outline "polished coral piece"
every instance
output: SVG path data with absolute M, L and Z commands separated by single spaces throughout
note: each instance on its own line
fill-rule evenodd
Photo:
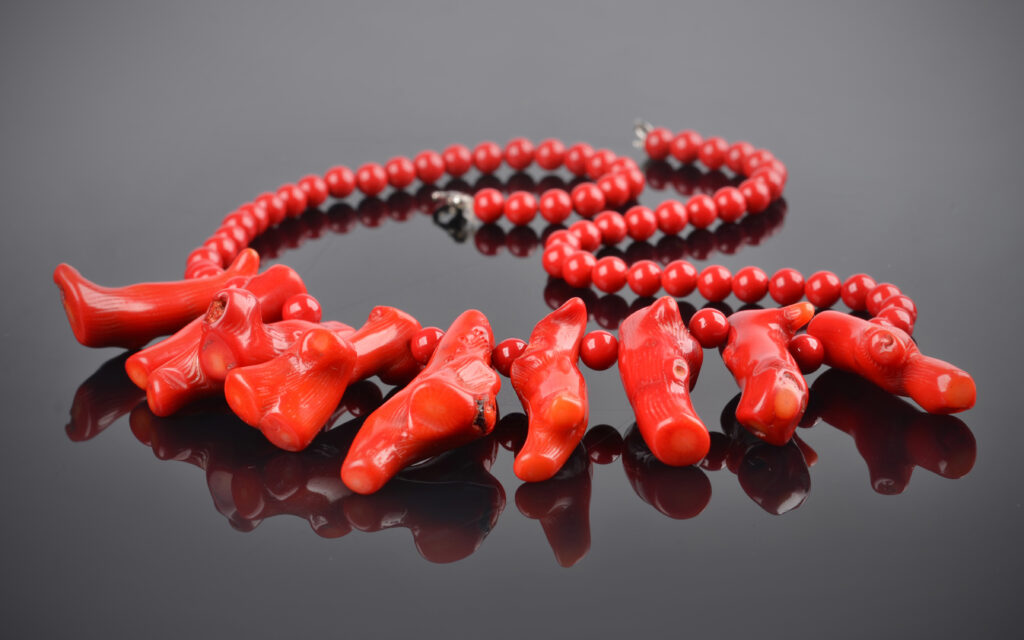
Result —
M 137 348 L 157 337 L 175 332 L 204 311 L 213 295 L 238 276 L 252 276 L 258 271 L 259 257 L 255 251 L 247 249 L 239 254 L 226 271 L 218 275 L 172 282 L 143 283 L 116 288 L 101 287 L 84 278 L 79 272 L 69 265 L 62 263 L 55 269 L 53 277 L 61 292 L 62 302 L 75 337 L 81 344 L 91 347 L 110 347 Z
M 353 333 L 349 338 L 356 350 L 357 360 L 353 375 L 355 379 L 361 379 L 376 375 L 387 384 L 405 384 L 420 371 L 421 365 L 414 357 L 410 348 L 411 339 L 420 329 L 420 323 L 409 314 L 395 307 L 377 306 L 372 310 L 363 326 Z
M 736 413 L 737 420 L 755 435 L 771 444 L 780 445 L 787 443 L 793 434 L 806 408 L 808 399 L 808 386 L 787 346 L 797 331 L 813 317 L 814 309 L 810 303 L 802 302 L 781 308 L 739 311 L 729 317 L 729 332 L 727 342 L 722 352 L 723 361 L 732 373 L 742 392 Z
M 693 408 L 689 393 L 696 381 L 703 359 L 702 348 L 684 327 L 675 298 L 662 297 L 649 307 L 636 311 L 625 320 L 620 328 L 619 369 L 625 391 L 636 416 L 638 427 L 645 441 L 657 459 L 670 466 L 683 466 L 697 463 L 707 454 L 710 444 L 708 430 Z
M 500 387 L 500 379 L 490 365 L 493 335 L 487 318 L 480 311 L 468 310 L 459 316 L 445 334 L 427 365 L 418 376 L 371 415 L 361 429 L 342 467 L 341 476 L 346 485 L 358 493 L 367 494 L 375 492 L 404 467 L 488 434 L 494 427 L 497 411 L 495 397 Z
M 586 384 L 577 364 L 587 321 L 587 309 L 581 298 L 573 298 L 537 323 L 530 336 L 526 349 L 511 365 L 511 382 L 526 411 L 529 421 L 528 438 L 515 459 L 514 472 L 522 480 L 533 482 L 549 479 L 559 470 L 583 438 L 588 423 L 588 406 Z
M 816 316 L 808 327 L 808 332 L 823 343 L 826 364 L 862 376 L 890 393 L 910 397 L 929 413 L 954 413 L 972 408 L 976 397 L 975 383 L 969 374 L 951 364 L 922 354 L 908 334 L 882 321 L 868 321 L 835 311 L 825 311 Z

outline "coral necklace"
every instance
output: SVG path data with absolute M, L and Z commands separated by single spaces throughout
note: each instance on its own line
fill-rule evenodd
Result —
M 169 415 L 197 398 L 223 394 L 232 410 L 283 450 L 303 450 L 326 424 L 350 382 L 375 375 L 402 388 L 367 418 L 342 464 L 341 479 L 356 493 L 374 493 L 404 467 L 489 434 L 496 422 L 499 373 L 508 376 L 529 417 L 528 437 L 514 464 L 515 474 L 525 481 L 542 481 L 557 473 L 584 436 L 588 421 L 587 389 L 577 361 L 599 370 L 617 363 L 640 432 L 654 456 L 672 466 L 696 464 L 709 453 L 709 432 L 689 401 L 706 349 L 718 347 L 742 391 L 736 414 L 738 422 L 771 445 L 788 443 L 807 406 L 808 388 L 803 376 L 823 363 L 861 375 L 891 393 L 910 396 L 931 413 L 952 413 L 972 407 L 975 399 L 974 381 L 959 368 L 920 353 L 911 337 L 917 306 L 895 286 L 858 273 L 844 281 L 824 270 L 806 279 L 794 269 L 782 269 L 771 276 L 751 265 L 733 273 L 718 264 L 699 271 L 684 259 L 663 266 L 646 258 L 629 264 L 617 255 L 595 256 L 599 246 L 678 234 L 689 225 L 701 229 L 764 212 L 782 194 L 789 172 L 767 149 L 637 123 L 637 143 L 652 160 L 699 161 L 713 171 L 725 166 L 743 180 L 681 202 L 668 199 L 653 210 L 632 204 L 645 188 L 645 176 L 633 160 L 580 143 L 568 147 L 551 138 L 537 145 L 518 137 L 503 147 L 487 141 L 472 149 L 460 145 L 351 169 L 340 166 L 261 195 L 228 215 L 215 233 L 187 257 L 184 280 L 111 289 L 96 286 L 64 263 L 54 273 L 74 335 L 84 346 L 139 348 L 161 335 L 174 334 L 129 356 L 125 367 L 156 415 Z M 621 324 L 618 338 L 604 330 L 586 333 L 587 309 L 582 299 L 574 296 L 538 323 L 527 340 L 508 339 L 495 346 L 489 322 L 478 310 L 465 311 L 445 330 L 421 327 L 411 315 L 393 307 L 376 307 L 359 330 L 337 322 L 321 322 L 320 306 L 294 270 L 278 264 L 258 274 L 259 256 L 246 246 L 264 231 L 332 198 L 345 198 L 357 190 L 371 198 L 388 188 L 405 189 L 418 180 L 432 186 L 446 174 L 458 178 L 474 168 L 486 176 L 504 164 L 519 172 L 534 163 L 549 172 L 564 167 L 579 179 L 571 189 L 551 188 L 540 194 L 483 188 L 471 196 L 460 191 L 435 191 L 450 229 L 507 218 L 514 226 L 528 225 L 538 214 L 559 227 L 574 212 L 583 218 L 546 236 L 542 260 L 545 272 L 575 288 L 595 287 L 610 294 L 627 286 L 643 300 L 663 290 L 668 295 L 642 305 Z M 781 307 L 744 309 L 727 317 L 712 305 L 694 313 L 687 327 L 675 300 L 696 290 L 712 304 L 733 295 L 751 306 L 768 295 Z M 825 310 L 841 300 L 859 316 Z

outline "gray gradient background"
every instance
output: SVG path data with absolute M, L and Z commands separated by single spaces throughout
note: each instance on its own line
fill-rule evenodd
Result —
M 5 2 L 0 10 L 0 178 L 4 223 L 0 252 L 7 293 L 3 320 L 2 575 L 0 633 L 8 637 L 306 636 L 605 637 L 671 632 L 702 637 L 952 637 L 1008 630 L 1022 597 L 1019 398 L 1021 209 L 1022 13 L 1017 3 L 716 3 L 675 3 L 327 3 Z M 953 482 L 919 469 L 902 496 L 876 495 L 850 437 L 823 423 L 804 434 L 819 454 L 808 502 L 786 516 L 770 517 L 749 500 L 730 472 L 712 472 L 713 498 L 693 521 L 669 520 L 636 497 L 618 464 L 594 469 L 591 553 L 572 569 L 558 568 L 538 523 L 517 512 L 508 451 L 494 465 L 510 499 L 496 527 L 477 553 L 454 565 L 432 565 L 418 555 L 405 529 L 321 540 L 299 519 L 274 517 L 249 534 L 235 532 L 213 508 L 201 472 L 186 464 L 157 461 L 121 421 L 89 443 L 71 443 L 63 429 L 76 386 L 115 351 L 87 351 L 72 340 L 49 277 L 57 262 L 69 261 L 98 282 L 116 284 L 177 276 L 185 256 L 233 206 L 259 192 L 337 163 L 356 164 L 462 141 L 555 136 L 629 152 L 631 120 L 639 115 L 674 129 L 688 127 L 769 147 L 790 166 L 786 225 L 768 241 L 722 259 L 724 265 L 872 273 L 900 284 L 918 302 L 921 347 L 974 373 L 980 390 L 978 406 L 963 416 L 978 442 L 977 464 L 967 477 Z M 524 336 L 545 311 L 540 259 L 484 258 L 469 245 L 456 245 L 421 216 L 409 223 L 320 239 L 286 255 L 333 317 L 357 323 L 375 303 L 402 306 L 426 324 L 444 325 L 469 305 L 488 313 L 498 337 Z M 593 420 L 625 428 L 632 418 L 613 371 L 591 375 Z M 736 388 L 711 353 L 695 397 L 699 413 L 716 417 Z M 503 389 L 501 407 L 513 411 L 516 398 Z

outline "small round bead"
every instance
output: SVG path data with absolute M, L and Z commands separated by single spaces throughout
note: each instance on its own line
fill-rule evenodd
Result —
M 665 235 L 675 235 L 684 229 L 688 221 L 688 217 L 685 205 L 677 200 L 666 200 L 659 205 L 654 212 L 657 220 L 657 226 Z
M 416 178 L 416 169 L 412 161 L 405 157 L 400 156 L 390 159 L 385 165 L 385 170 L 387 174 L 389 184 L 396 189 L 401 189 L 413 183 Z
M 670 149 L 670 145 L 674 137 L 673 133 L 668 128 L 659 127 L 648 132 L 644 140 L 644 146 L 645 150 L 650 157 L 655 160 L 662 160 L 669 156 Z
M 458 144 L 454 144 L 449 146 L 442 152 L 442 156 L 447 173 L 454 177 L 462 176 L 472 168 L 472 152 L 464 145 Z
M 594 180 L 599 178 L 607 173 L 617 158 L 617 156 L 610 149 L 599 149 L 593 153 L 587 161 L 586 166 L 586 172 L 587 176 Z
M 650 260 L 640 260 L 629 267 L 627 274 L 627 281 L 632 291 L 638 295 L 643 297 L 652 296 L 660 289 L 662 272 L 661 267 L 656 263 Z
M 763 180 L 749 179 L 741 183 L 739 187 L 740 192 L 743 196 L 746 203 L 746 208 L 751 214 L 755 214 L 763 212 L 771 202 L 771 193 L 767 184 Z
M 621 173 L 614 174 L 610 173 L 598 178 L 597 185 L 601 190 L 605 197 L 606 205 L 610 208 L 618 208 L 628 202 L 631 196 L 631 189 L 629 181 L 625 175 Z
M 517 191 L 510 194 L 505 203 L 504 208 L 505 217 L 514 225 L 526 225 L 530 223 L 536 215 L 537 209 L 537 204 L 536 199 L 533 194 L 525 191 Z
M 263 233 L 270 225 L 270 216 L 268 210 L 262 205 L 254 202 L 252 203 L 247 203 L 239 207 L 239 211 L 246 212 L 250 212 L 257 225 L 257 235 Z
M 737 299 L 749 304 L 757 303 L 768 293 L 769 283 L 768 277 L 764 271 L 754 266 L 748 266 L 737 271 L 733 278 L 732 289 Z
M 808 278 L 805 285 L 805 296 L 810 303 L 819 308 L 827 308 L 832 306 L 840 299 L 842 284 L 838 276 L 830 271 L 818 271 Z
M 771 200 L 775 200 L 781 196 L 784 189 L 785 183 L 780 174 L 768 168 L 758 168 L 751 176 L 751 179 L 763 181 L 768 186 Z
M 529 140 L 525 138 L 514 138 L 508 142 L 504 151 L 504 156 L 505 160 L 510 167 L 518 171 L 526 168 L 533 162 L 535 150 L 533 143 Z
M 777 159 L 774 159 L 759 166 L 758 169 L 769 169 L 780 175 L 784 184 L 788 179 L 788 169 L 782 162 Z
M 595 264 L 591 274 L 591 278 L 594 285 L 600 290 L 606 293 L 614 293 L 618 291 L 626 284 L 627 280 L 628 267 L 624 260 L 616 256 L 606 256 L 599 259 Z
M 576 143 L 567 150 L 564 157 L 564 165 L 571 173 L 577 176 L 582 176 L 586 174 L 587 168 L 587 164 L 594 151 L 590 145 L 583 143 Z
M 800 334 L 791 339 L 788 345 L 788 350 L 796 362 L 801 372 L 805 374 L 813 373 L 822 365 L 824 357 L 824 349 L 821 341 L 817 338 L 806 333 Z
M 575 249 L 580 249 L 582 246 L 580 236 L 567 229 L 559 229 L 550 234 L 545 241 L 545 249 L 558 243 L 563 243 L 568 244 Z
M 504 211 L 505 201 L 503 194 L 499 190 L 492 188 L 485 188 L 477 192 L 474 197 L 473 206 L 473 214 L 484 223 L 492 223 L 499 219 Z
M 593 251 L 600 246 L 602 239 L 602 235 L 600 230 L 594 222 L 587 220 L 581 220 L 571 224 L 568 230 L 580 240 L 580 248 L 586 251 Z
M 582 250 L 577 250 L 566 258 L 562 265 L 562 277 L 566 283 L 575 288 L 581 288 L 589 286 L 591 283 L 592 272 L 597 260 L 594 255 L 588 251 Z
M 328 170 L 325 174 L 324 178 L 331 196 L 335 198 L 344 198 L 351 194 L 356 188 L 356 178 L 354 173 L 348 167 L 342 166 L 335 166 Z
M 356 173 L 356 182 L 359 189 L 367 196 L 375 196 L 384 190 L 387 185 L 387 174 L 385 170 L 381 165 L 374 163 L 368 163 L 361 166 Z
M 638 198 L 643 191 L 646 183 L 646 179 L 642 171 L 636 168 L 631 168 L 622 172 L 626 178 L 630 186 L 631 198 L 635 199 Z
M 303 190 L 307 197 L 308 206 L 316 207 L 326 201 L 328 194 L 328 188 L 324 179 L 317 175 L 309 174 L 297 182 L 298 186 Z
M 571 197 L 575 211 L 582 216 L 588 218 L 605 209 L 605 199 L 603 193 L 597 185 L 592 183 L 581 183 L 572 189 L 571 193 Z
M 594 370 L 605 370 L 612 366 L 617 361 L 618 349 L 618 342 L 614 335 L 606 331 L 596 330 L 585 335 L 581 344 L 580 353 L 581 358 L 586 366 Z
M 593 221 L 600 231 L 602 236 L 602 242 L 606 245 L 612 246 L 618 244 L 626 237 L 628 229 L 627 224 L 623 216 L 615 211 L 607 210 L 596 215 Z
M 737 141 L 730 146 L 726 152 L 725 163 L 728 168 L 737 174 L 742 173 L 743 166 L 748 155 L 752 154 L 757 149 L 747 141 Z
M 568 257 L 579 250 L 566 243 L 559 242 L 545 249 L 542 255 L 542 265 L 545 271 L 551 276 L 555 278 L 561 278 L 563 274 L 563 265 Z
M 745 212 L 747 206 L 745 198 L 737 188 L 730 186 L 719 188 L 712 197 L 718 213 L 718 217 L 725 222 L 730 223 L 735 222 L 740 219 Z
M 890 307 L 895 307 L 900 308 L 906 311 L 910 314 L 912 321 L 916 322 L 917 316 L 917 308 L 912 299 L 905 295 L 901 294 L 890 297 L 884 302 L 883 311 Z
M 417 177 L 425 184 L 433 184 L 443 176 L 445 171 L 445 164 L 441 155 L 435 151 L 429 150 L 425 150 L 416 155 L 413 161 L 415 168 Z
M 546 139 L 537 146 L 534 156 L 535 160 L 540 167 L 549 171 L 556 169 L 562 165 L 566 151 L 564 144 L 559 139 Z
M 617 157 L 611 165 L 608 172 L 615 173 L 622 173 L 639 168 L 635 160 L 627 156 Z
M 322 316 L 322 308 L 318 300 L 308 293 L 300 293 L 292 296 L 286 300 L 282 308 L 282 318 L 285 320 L 303 320 L 314 323 L 320 323 Z
M 245 229 L 235 224 L 225 224 L 218 229 L 217 234 L 221 235 L 225 235 L 231 238 L 235 242 L 239 249 L 239 250 L 247 245 L 250 238 Z
M 568 218 L 572 212 L 572 201 L 570 195 L 564 190 L 555 188 L 547 190 L 541 195 L 539 203 L 539 211 L 544 219 L 553 224 L 559 224 Z
M 492 364 L 497 371 L 504 376 L 508 377 L 513 363 L 523 352 L 527 346 L 526 342 L 517 338 L 507 338 L 494 347 L 492 354 Z
M 211 248 L 217 252 L 220 257 L 220 264 L 227 265 L 231 262 L 241 249 L 235 239 L 228 235 L 220 233 L 216 233 L 202 246 Z
M 698 150 L 698 158 L 704 165 L 710 169 L 715 170 L 719 169 L 725 161 L 725 155 L 729 147 L 727 141 L 723 138 L 715 136 L 705 140 Z
M 494 142 L 486 141 L 477 145 L 473 150 L 472 157 L 474 166 L 481 172 L 486 174 L 494 172 L 500 167 L 502 160 L 502 148 Z
M 690 262 L 683 260 L 676 260 L 671 262 L 666 266 L 662 275 L 662 286 L 668 294 L 674 297 L 684 297 L 690 294 L 697 286 L 698 272 L 695 266 Z
M 890 283 L 880 283 L 870 290 L 866 299 L 867 312 L 874 316 L 878 314 L 884 307 L 887 300 L 902 293 L 899 288 Z
M 710 349 L 723 345 L 727 340 L 729 332 L 729 324 L 725 314 L 715 308 L 704 308 L 697 311 L 692 317 L 689 324 L 689 331 L 702 347 Z
M 770 151 L 763 149 L 758 149 L 745 157 L 742 167 L 743 174 L 752 177 L 754 172 L 761 166 L 776 159 Z
M 670 151 L 673 157 L 682 163 L 691 163 L 697 159 L 698 153 L 700 148 L 703 144 L 703 139 L 698 132 L 690 130 L 684 130 L 675 136 L 670 144 Z
M 409 345 L 410 352 L 416 361 L 424 365 L 428 362 L 436 349 L 438 343 L 444 335 L 443 331 L 436 327 L 424 327 L 414 334 L 411 339 Z
M 195 248 L 189 255 L 186 260 L 186 265 L 187 267 L 197 262 L 208 262 L 219 263 L 220 259 L 220 254 L 212 248 L 207 246 Z
M 240 226 L 245 232 L 247 242 L 256 236 L 259 232 L 255 216 L 251 209 L 238 209 L 224 218 L 223 226 Z
M 866 274 L 856 274 L 849 277 L 844 283 L 841 290 L 841 296 L 843 301 L 851 310 L 858 311 L 862 311 L 866 309 L 866 302 L 868 293 L 876 286 L 876 281 Z
M 266 192 L 257 197 L 254 201 L 257 205 L 265 208 L 269 216 L 269 221 L 271 225 L 277 225 L 286 217 L 287 210 L 283 201 L 279 196 L 273 193 Z
M 771 277 L 769 285 L 769 292 L 773 300 L 782 305 L 789 305 L 797 302 L 803 297 L 805 285 L 804 279 L 800 272 L 791 268 L 784 268 L 779 270 Z
M 878 319 L 884 321 L 912 335 L 914 327 L 914 319 L 906 309 L 894 306 L 887 306 L 874 316 Z
M 703 270 L 698 277 L 697 287 L 703 297 L 712 302 L 719 302 L 725 299 L 732 292 L 732 274 L 727 268 L 721 265 L 710 265 Z
M 654 213 L 649 208 L 639 205 L 629 208 L 624 216 L 628 235 L 635 240 L 639 241 L 643 241 L 651 237 L 658 229 L 658 220 Z
M 282 186 L 277 190 L 277 195 L 284 204 L 288 216 L 294 217 L 299 215 L 305 211 L 307 204 L 307 198 L 305 193 L 296 184 L 287 184 Z
M 197 261 L 187 265 L 184 275 L 185 279 L 190 279 L 206 277 L 220 274 L 225 271 L 220 264 L 220 259 L 218 255 L 216 261 L 209 261 L 207 260 Z
M 717 219 L 718 215 L 717 209 L 713 200 L 710 196 L 703 194 L 699 194 L 691 197 L 685 205 L 688 221 L 698 228 L 707 228 Z

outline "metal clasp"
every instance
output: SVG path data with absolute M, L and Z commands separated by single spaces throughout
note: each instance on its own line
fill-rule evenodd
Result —
M 468 239 L 481 224 L 480 220 L 475 215 L 473 211 L 473 198 L 468 194 L 456 191 L 446 191 L 441 190 L 432 192 L 431 197 L 433 201 L 440 204 L 433 214 L 434 222 L 446 231 L 452 238 L 461 243 Z
M 635 148 L 644 148 L 647 135 L 654 129 L 653 124 L 641 118 L 634 121 L 634 126 L 633 130 L 635 138 L 632 143 Z

